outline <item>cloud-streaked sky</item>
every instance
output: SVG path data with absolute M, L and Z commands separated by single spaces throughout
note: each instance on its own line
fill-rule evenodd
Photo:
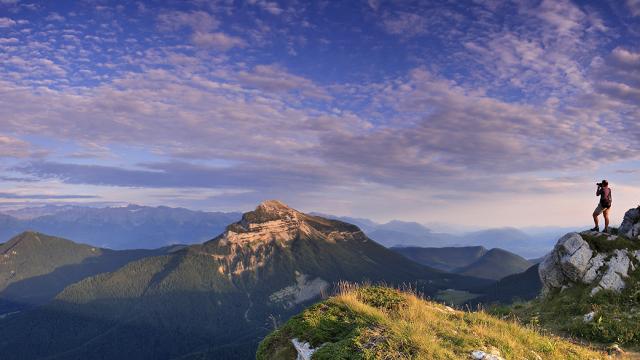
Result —
M 587 224 L 597 201 L 594 195 L 596 179 L 609 178 L 614 192 L 614 222 L 619 222 L 625 209 L 640 204 L 640 2 L 636 0 L 582 1 L 307 1 L 226 0 L 212 1 L 54 1 L 0 0 L 0 204 L 11 205 L 67 202 L 160 204 L 212 210 L 247 210 L 263 199 L 278 198 L 300 209 L 386 220 L 396 218 L 411 220 L 485 226 L 531 226 Z

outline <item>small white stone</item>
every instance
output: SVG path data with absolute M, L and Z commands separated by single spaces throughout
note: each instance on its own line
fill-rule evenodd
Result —
M 292 338 L 292 343 L 297 352 L 298 356 L 297 356 L 296 360 L 311 360 L 313 353 L 318 349 L 311 348 L 310 344 L 306 342 L 302 342 L 295 338 L 293 340 Z
M 471 353 L 471 358 L 475 360 L 504 360 L 503 358 L 499 356 L 494 354 L 490 354 L 480 350 L 476 350 Z
M 593 311 L 588 313 L 583 316 L 583 322 L 587 323 L 593 321 L 593 320 L 595 316 L 595 312 Z

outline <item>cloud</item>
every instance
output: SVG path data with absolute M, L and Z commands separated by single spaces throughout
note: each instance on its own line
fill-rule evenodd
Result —
M 273 15 L 279 15 L 283 13 L 285 11 L 275 2 L 268 1 L 262 0 L 249 0 L 248 2 L 251 4 L 257 5 L 265 11 L 269 12 Z
M 640 16 L 640 0 L 626 0 L 625 2 L 627 6 L 630 11 L 632 16 Z
M 4 157 L 17 158 L 27 158 L 32 156 L 36 154 L 36 153 L 32 151 L 30 144 L 22 140 L 12 137 L 4 135 L 0 135 L 0 158 Z
M 382 128 L 375 128 L 363 133 L 331 133 L 322 138 L 322 149 L 330 163 L 343 165 L 363 178 L 379 183 L 418 186 L 421 182 L 437 183 L 455 188 L 460 185 L 453 179 L 464 178 L 468 180 L 530 172 L 595 167 L 601 157 L 612 161 L 637 157 L 634 153 L 640 146 L 638 141 L 620 143 L 620 135 L 612 128 L 585 119 L 598 118 L 600 109 L 596 106 L 582 109 L 580 114 L 565 111 L 557 108 L 504 102 L 480 93 L 475 93 L 453 83 L 434 76 L 424 69 L 415 69 L 404 82 L 396 81 L 379 87 L 385 90 L 372 95 L 381 108 L 393 108 L 399 121 Z M 611 125 L 625 120 L 612 118 Z M 514 188 L 505 184 L 505 188 Z
M 583 29 L 583 25 L 587 18 L 585 13 L 570 1 L 568 0 L 544 0 L 535 8 L 526 10 L 527 12 L 532 13 L 552 26 L 554 30 L 562 36 L 575 31 L 580 31 Z
M 241 83 L 267 91 L 272 92 L 282 92 L 286 93 L 292 91 L 298 91 L 303 95 L 318 99 L 329 100 L 332 98 L 327 91 L 306 78 L 290 74 L 284 69 L 275 65 L 258 65 L 251 71 L 243 71 L 238 74 L 237 78 Z
M 99 198 L 98 196 L 90 195 L 54 194 L 20 194 L 14 193 L 0 192 L 0 199 L 25 199 L 44 200 L 53 199 L 57 200 L 72 199 L 94 199 Z
M 46 18 L 45 16 L 45 20 L 52 22 L 54 21 L 57 22 L 61 22 L 65 21 L 65 17 L 62 16 L 56 12 L 51 12 Z
M 419 14 L 401 11 L 398 11 L 393 13 L 385 15 L 383 19 L 383 25 L 386 31 L 392 34 L 406 36 L 414 36 L 426 33 L 428 30 L 428 26 L 427 19 L 423 16 Z
M 168 11 L 158 15 L 157 19 L 159 28 L 164 31 L 175 31 L 185 27 L 197 32 L 207 32 L 216 29 L 219 25 L 219 21 L 212 15 L 203 11 L 193 11 L 189 12 L 177 11 Z
M 616 47 L 611 54 L 611 59 L 615 61 L 618 64 L 627 67 L 636 69 L 640 68 L 640 52 L 636 53 L 621 47 Z
M 377 11 L 379 8 L 381 4 L 381 0 L 367 0 L 367 4 L 374 10 Z
M 157 18 L 158 26 L 162 31 L 169 32 L 174 32 L 183 28 L 187 28 L 192 31 L 190 39 L 193 44 L 199 47 L 225 51 L 237 47 L 241 48 L 247 45 L 246 41 L 239 37 L 233 36 L 220 31 L 213 31 L 219 27 L 220 23 L 213 15 L 203 11 L 193 11 L 189 12 L 179 11 L 171 11 L 160 14 Z
M 603 96 L 610 100 L 626 102 L 637 110 L 637 106 L 640 102 L 640 52 L 634 52 L 628 49 L 620 47 L 615 47 L 607 57 L 599 58 L 594 61 L 592 75 L 594 86 L 594 96 Z M 625 110 L 628 112 L 632 108 Z M 610 103 L 609 106 L 615 105 Z
M 0 17 L 0 28 L 4 28 L 11 27 L 15 25 L 16 25 L 16 21 L 10 18 L 4 17 Z
M 319 171 L 315 167 L 302 165 L 296 168 L 274 164 L 257 164 L 228 167 L 215 167 L 182 162 L 139 164 L 139 169 L 130 169 L 108 166 L 75 164 L 41 161 L 15 167 L 11 170 L 25 174 L 46 179 L 56 179 L 71 184 L 83 184 L 128 187 L 163 188 L 209 188 L 216 189 L 220 188 L 237 189 L 247 188 L 256 189 L 269 189 L 278 188 L 286 184 L 289 189 L 317 188 L 331 182 L 331 174 Z
M 192 42 L 196 45 L 200 47 L 211 48 L 222 51 L 226 51 L 232 48 L 237 47 L 243 48 L 247 45 L 243 39 L 220 32 L 213 32 L 209 33 L 203 32 L 195 32 L 192 36 Z

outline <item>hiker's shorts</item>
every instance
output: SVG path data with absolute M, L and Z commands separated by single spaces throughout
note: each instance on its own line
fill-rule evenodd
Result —
M 609 210 L 611 208 L 605 208 L 600 204 L 598 204 L 598 205 L 594 211 L 594 215 L 598 215 L 602 214 L 605 210 Z

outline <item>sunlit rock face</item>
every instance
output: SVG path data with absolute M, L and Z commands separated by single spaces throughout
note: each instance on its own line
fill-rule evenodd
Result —
M 205 245 L 206 251 L 210 253 L 212 257 L 220 261 L 219 272 L 231 275 L 238 275 L 246 271 L 255 270 L 265 265 L 279 249 L 290 247 L 293 240 L 304 239 L 322 242 L 331 244 L 340 241 L 368 242 L 367 236 L 356 226 L 304 214 L 276 200 L 270 200 L 262 203 L 253 211 L 245 213 L 239 222 L 229 225 L 223 234 Z

